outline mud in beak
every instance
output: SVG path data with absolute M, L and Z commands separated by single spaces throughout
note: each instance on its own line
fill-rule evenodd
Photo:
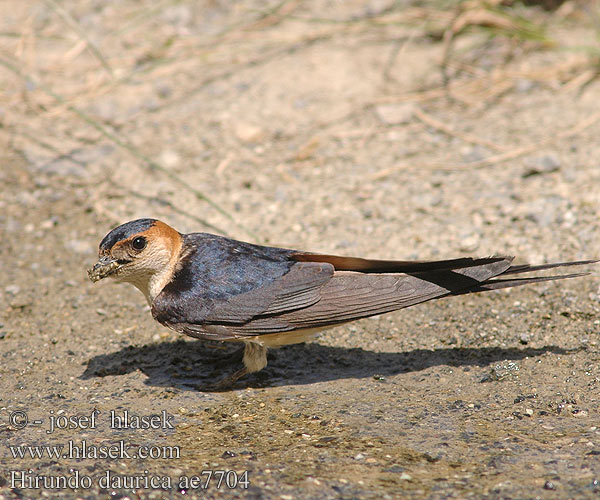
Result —
M 98 261 L 93 267 L 88 269 L 87 273 L 90 280 L 94 283 L 114 273 L 117 269 L 121 267 L 122 263 L 112 258 L 107 256 L 102 256 Z

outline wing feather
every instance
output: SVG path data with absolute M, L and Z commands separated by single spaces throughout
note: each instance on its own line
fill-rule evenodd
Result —
M 504 272 L 510 266 L 511 258 L 474 268 L 461 268 L 456 270 L 408 274 L 367 274 L 352 272 L 337 272 L 320 290 L 320 300 L 312 305 L 303 309 L 283 313 L 274 318 L 256 318 L 242 325 L 235 325 L 231 331 L 242 335 L 258 335 L 302 329 L 321 328 L 366 317 L 393 311 L 436 298 L 457 293 L 474 287 L 487 280 Z
M 320 289 L 334 274 L 333 265 L 326 263 L 319 263 L 303 262 L 294 264 L 286 274 L 268 285 L 219 301 L 214 301 L 212 311 L 205 317 L 205 321 L 211 323 L 243 323 L 255 316 L 277 314 L 307 307 L 320 300 Z

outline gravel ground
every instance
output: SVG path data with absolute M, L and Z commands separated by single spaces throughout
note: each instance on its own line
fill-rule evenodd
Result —
M 0 498 L 345 498 L 597 498 L 600 493 L 600 283 L 597 269 L 584 278 L 438 301 L 329 330 L 312 342 L 272 351 L 267 369 L 239 381 L 230 392 L 205 392 L 202 387 L 238 366 L 223 360 L 234 348 L 185 338 L 154 323 L 142 295 L 131 286 L 88 282 L 85 269 L 94 263 L 99 240 L 115 225 L 139 217 L 156 217 L 184 232 L 209 231 L 255 242 L 315 251 L 380 258 L 421 259 L 512 254 L 518 262 L 537 263 L 600 257 L 600 105 L 593 17 L 598 5 L 567 2 L 556 12 L 515 6 L 508 18 L 482 8 L 444 11 L 439 2 L 367 1 L 203 2 L 26 2 L 6 0 L 0 26 L 0 267 Z M 442 35 L 455 19 L 471 25 L 446 46 Z M 518 30 L 524 20 L 545 28 L 545 41 Z M 63 446 L 62 451 L 23 448 L 18 446 Z M 45 481 L 70 481 L 54 490 Z M 440 65 L 446 52 L 446 87 Z

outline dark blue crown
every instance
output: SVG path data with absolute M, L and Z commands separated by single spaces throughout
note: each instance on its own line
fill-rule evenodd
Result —
M 109 250 L 118 242 L 124 239 L 126 239 L 136 234 L 147 230 L 154 225 L 156 219 L 143 218 L 128 222 L 113 229 L 102 239 L 99 246 L 100 250 Z

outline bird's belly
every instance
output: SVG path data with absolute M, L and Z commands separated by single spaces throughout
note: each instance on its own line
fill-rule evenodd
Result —
M 269 348 L 304 342 L 310 340 L 318 333 L 322 331 L 338 325 L 328 325 L 326 326 L 296 330 L 280 333 L 259 335 L 251 337 L 246 337 L 242 340 L 246 342 L 251 342 L 259 344 Z

